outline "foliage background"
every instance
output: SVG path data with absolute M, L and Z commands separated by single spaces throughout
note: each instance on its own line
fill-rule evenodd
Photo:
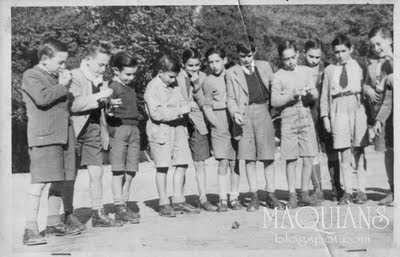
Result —
M 329 46 L 334 36 L 339 33 L 346 33 L 352 40 L 354 47 L 354 57 L 365 62 L 371 55 L 367 38 L 368 31 L 375 25 L 383 24 L 393 28 L 393 5 L 319 5 L 275 6 L 267 6 L 142 6 L 72 7 L 13 7 L 11 11 L 12 19 L 12 166 L 12 172 L 29 172 L 29 161 L 26 133 L 27 116 L 21 93 L 21 80 L 23 72 L 37 64 L 36 49 L 42 38 L 51 36 L 66 42 L 71 56 L 66 66 L 70 69 L 77 68 L 83 56 L 84 46 L 93 39 L 109 41 L 113 44 L 115 52 L 122 50 L 131 51 L 137 55 L 140 67 L 135 84 L 139 99 L 139 105 L 142 116 L 141 128 L 143 141 L 142 148 L 146 148 L 146 138 L 143 128 L 146 117 L 144 110 L 143 95 L 146 85 L 154 75 L 157 59 L 164 53 L 171 53 L 179 56 L 186 47 L 198 47 L 203 54 L 213 44 L 224 46 L 231 66 L 236 62 L 235 51 L 235 42 L 242 35 L 246 33 L 254 37 L 257 45 L 257 58 L 270 61 L 275 68 L 280 67 L 276 47 L 279 42 L 284 39 L 297 40 L 299 49 L 308 38 L 318 38 L 323 42 L 326 62 L 332 61 L 332 53 Z M 203 62 L 204 69 L 207 63 Z

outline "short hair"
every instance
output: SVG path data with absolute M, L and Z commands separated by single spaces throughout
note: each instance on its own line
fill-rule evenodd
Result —
M 370 39 L 374 37 L 378 34 L 379 34 L 383 37 L 382 38 L 388 39 L 387 38 L 393 39 L 393 31 L 388 28 L 389 27 L 383 26 L 374 26 L 370 31 L 368 35 L 369 40 Z
M 297 47 L 295 43 L 295 41 L 291 40 L 286 40 L 282 42 L 278 45 L 278 54 L 281 59 L 283 52 L 284 51 L 288 49 L 293 49 L 296 53 L 297 51 Z
M 54 57 L 55 53 L 58 52 L 68 52 L 68 50 L 65 44 L 58 40 L 53 38 L 45 38 L 41 43 L 38 50 L 38 55 L 39 61 L 44 55 L 49 57 L 50 58 Z
M 183 64 L 187 64 L 185 63 L 190 59 L 200 59 L 201 56 L 199 51 L 195 48 L 194 48 L 190 47 L 192 48 L 187 48 L 183 51 L 182 56 L 182 60 Z
M 101 42 L 97 40 L 92 40 L 86 47 L 85 56 L 94 56 L 98 54 L 98 53 L 102 53 L 107 55 L 111 55 L 111 47 L 109 43 L 104 41 Z
M 321 49 L 322 52 L 322 44 L 320 40 L 318 39 L 311 39 L 309 40 L 305 43 L 304 50 L 306 52 L 310 49 Z
M 215 54 L 219 55 L 222 59 L 226 57 L 226 54 L 223 48 L 219 46 L 212 46 L 206 51 L 205 55 L 206 59 L 210 56 L 214 54 Z
M 254 41 L 254 38 L 251 36 L 244 35 L 239 38 L 239 39 L 236 46 L 236 49 L 238 53 L 242 53 L 247 54 L 251 52 L 255 52 L 256 48 Z
M 112 56 L 112 58 L 110 64 L 111 68 L 112 67 L 118 68 L 121 72 L 122 71 L 124 67 L 136 67 L 137 65 L 137 60 L 131 53 L 123 51 L 122 51 Z
M 344 45 L 348 48 L 351 48 L 352 46 L 350 39 L 345 35 L 343 34 L 338 34 L 333 40 L 331 44 L 333 48 L 338 45 Z
M 160 70 L 164 72 L 172 72 L 179 73 L 180 71 L 180 65 L 178 59 L 172 55 L 166 54 L 161 57 L 158 63 L 158 70 Z

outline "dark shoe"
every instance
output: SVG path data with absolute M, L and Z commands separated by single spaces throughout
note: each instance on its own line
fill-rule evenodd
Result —
M 208 201 L 203 201 L 205 202 L 200 203 L 200 207 L 206 211 L 214 212 L 217 211 L 218 207 L 212 204 Z
M 127 206 L 127 210 L 126 208 L 128 214 L 131 216 L 134 221 L 135 222 L 131 222 L 132 224 L 136 224 L 140 223 L 140 218 L 141 218 L 140 214 L 133 211 L 128 207 Z
M 25 229 L 25 231 L 23 237 L 23 244 L 26 245 L 30 246 L 35 245 L 47 244 L 47 243 L 44 237 L 41 236 L 37 230 Z
M 240 203 L 238 199 L 234 199 L 230 201 L 230 208 L 233 210 L 242 210 L 243 208 L 243 207 Z
M 137 215 L 129 214 L 127 210 L 128 208 L 124 205 L 116 205 L 115 221 L 118 221 L 124 223 L 128 223 L 136 224 L 140 222 L 139 217 L 138 219 Z M 133 213 L 132 210 L 131 212 Z
M 102 210 L 94 210 L 94 212 L 92 216 L 92 227 L 119 227 L 123 225 L 123 223 L 119 221 L 116 221 L 111 218 L 104 213 L 104 209 L 100 209 Z
M 307 191 L 302 191 L 300 195 L 300 197 L 298 203 L 299 206 L 317 206 L 321 204 L 320 202 L 314 199 L 309 196 L 309 192 Z
M 280 202 L 273 192 L 267 192 L 266 203 L 267 206 L 272 209 L 276 209 L 281 210 L 285 208 L 283 203 Z
M 257 194 L 258 193 L 252 193 L 251 201 L 249 203 L 247 207 L 247 211 L 249 212 L 253 212 L 258 210 L 259 208 L 259 200 Z
M 344 194 L 344 191 L 340 185 L 340 182 L 335 182 L 337 183 L 332 183 L 332 201 L 337 201 L 337 200 L 342 198 Z
M 352 195 L 349 193 L 344 193 L 344 194 L 340 199 L 338 203 L 338 205 L 349 205 L 351 203 L 352 199 Z
M 176 217 L 176 213 L 169 204 L 165 204 L 167 205 L 160 205 L 159 208 L 159 215 L 165 217 Z
M 322 190 L 320 189 L 315 189 L 311 196 L 311 198 L 317 201 L 322 202 L 324 201 L 324 195 Z
M 45 230 L 45 233 L 46 237 L 59 236 L 72 235 L 76 235 L 81 234 L 82 230 L 80 228 L 67 226 L 67 225 L 61 222 L 54 226 L 47 226 Z
M 87 227 L 79 221 L 75 215 L 73 214 L 71 214 L 67 216 L 65 220 L 65 225 L 66 225 L 71 228 L 69 229 L 75 230 L 79 230 L 81 232 L 87 229 Z
M 379 203 L 379 205 L 394 206 L 394 198 L 393 193 L 389 193 L 386 197 L 379 201 L 378 205 Z
M 200 213 L 200 209 L 196 208 L 189 204 L 185 202 L 180 202 L 182 203 L 172 203 L 171 206 L 175 212 L 183 214 L 198 214 Z
M 295 193 L 289 193 L 289 199 L 287 204 L 287 208 L 290 209 L 294 209 L 298 207 L 298 203 L 297 194 Z
M 367 197 L 366 193 L 362 192 L 363 191 L 358 191 L 354 200 L 354 203 L 358 204 L 362 204 L 366 203 L 368 199 L 367 198 Z
M 227 212 L 228 210 L 227 200 L 225 199 L 221 200 L 220 200 L 218 207 L 218 210 L 216 211 L 221 212 Z

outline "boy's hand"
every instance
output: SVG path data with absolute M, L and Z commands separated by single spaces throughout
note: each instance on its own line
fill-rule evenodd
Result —
M 101 92 L 96 93 L 96 96 L 98 100 L 104 99 L 110 97 L 112 95 L 113 91 L 111 88 L 106 88 L 106 89 L 99 91 Z
M 189 103 L 189 105 L 191 109 L 192 112 L 198 110 L 199 109 L 198 105 L 194 102 L 193 101 Z
M 71 75 L 69 71 L 65 69 L 63 70 L 61 70 L 58 75 L 58 83 L 64 86 L 69 87 L 69 86 L 71 82 Z
M 186 114 L 190 112 L 191 108 L 189 104 L 185 105 L 184 105 L 180 107 L 180 113 L 178 114 L 182 115 Z
M 244 125 L 244 121 L 243 116 L 239 113 L 234 113 L 234 119 L 237 124 L 241 126 Z
M 324 117 L 323 120 L 324 126 L 327 132 L 330 133 L 331 133 L 331 130 L 330 121 L 328 117 Z
M 118 108 L 120 104 L 121 105 L 122 104 L 122 100 L 119 98 L 115 99 L 110 99 L 110 103 L 113 108 Z
M 382 125 L 380 121 L 376 121 L 375 125 L 374 126 L 374 130 L 376 135 L 379 136 L 380 136 L 380 135 L 382 132 Z
M 191 77 L 191 81 L 195 84 L 198 82 L 199 78 L 199 74 L 200 73 L 196 72 L 194 73 L 193 73 Z

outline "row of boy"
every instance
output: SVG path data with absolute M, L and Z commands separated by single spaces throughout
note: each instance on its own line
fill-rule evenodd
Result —
M 306 63 L 313 68 L 297 65 L 298 52 L 295 43 L 288 41 L 277 47 L 284 67 L 274 74 L 268 62 L 253 60 L 256 50 L 252 37 L 242 37 L 236 45 L 240 63 L 225 72 L 226 57 L 223 48 L 211 47 L 205 54 L 212 72 L 208 77 L 200 71 L 200 55 L 196 49 L 186 49 L 182 56 L 182 70 L 178 60 L 171 56 L 163 56 L 159 62 L 157 75 L 148 85 L 145 92 L 146 110 L 149 116 L 146 129 L 152 155 L 157 168 L 156 183 L 160 198 L 160 216 L 176 217 L 177 212 L 199 213 L 199 209 L 185 202 L 184 191 L 185 172 L 192 158 L 195 165 L 200 207 L 208 211 L 227 211 L 228 206 L 235 210 L 243 208 L 238 199 L 239 172 L 237 160 L 245 160 L 246 172 L 252 197 L 246 211 L 255 211 L 260 207 L 257 193 L 256 160 L 264 164 L 268 207 L 285 208 L 275 195 L 274 164 L 275 133 L 270 114 L 271 106 L 279 109 L 282 118 L 281 135 L 281 157 L 287 161 L 287 176 L 289 188 L 289 208 L 297 208 L 298 200 L 295 191 L 295 164 L 299 157 L 303 159 L 302 188 L 299 200 L 301 205 L 318 205 L 323 199 L 317 153 L 319 144 L 324 142 L 328 155 L 330 172 L 333 184 L 334 197 L 339 197 L 339 205 L 350 202 L 352 191 L 351 176 L 343 176 L 345 192 L 340 188 L 338 151 L 341 155 L 343 175 L 348 174 L 351 154 L 366 145 L 356 137 L 365 138 L 367 125 L 365 103 L 361 98 L 371 98 L 377 87 L 371 83 L 369 93 L 362 91 L 364 76 L 353 77 L 354 70 L 344 80 L 334 68 L 345 66 L 353 70 L 356 66 L 350 56 L 352 48 L 347 36 L 338 36 L 332 44 L 340 65 L 330 64 L 324 73 L 335 74 L 322 78 L 321 47 L 318 41 L 306 42 Z M 111 49 L 106 43 L 92 42 L 87 48 L 86 57 L 79 68 L 70 73 L 64 69 L 68 55 L 66 47 L 58 40 L 48 39 L 43 42 L 39 50 L 39 64 L 24 73 L 23 81 L 24 99 L 27 105 L 29 153 L 31 160 L 32 183 L 28 191 L 27 214 L 23 242 L 28 245 L 42 244 L 47 241 L 38 233 L 37 216 L 41 194 L 46 183 L 50 183 L 48 217 L 45 233 L 49 235 L 71 235 L 80 233 L 87 228 L 74 216 L 72 204 L 76 164 L 87 167 L 90 178 L 90 191 L 93 211 L 92 226 L 121 226 L 124 222 L 139 223 L 140 215 L 126 207 L 132 179 L 138 170 L 139 145 L 138 114 L 135 89 L 130 86 L 137 70 L 137 60 L 129 53 L 121 52 L 112 57 L 111 64 L 115 76 L 110 84 L 104 82 L 102 76 L 111 59 Z M 101 205 L 103 164 L 102 150 L 109 147 L 113 176 L 112 184 L 116 210 L 115 221 L 106 215 Z M 207 200 L 204 161 L 211 156 L 207 124 L 210 128 L 212 150 L 218 164 L 219 205 L 215 206 Z M 174 166 L 174 190 L 171 205 L 166 193 L 166 175 L 170 166 Z M 359 186 L 355 202 L 365 203 L 365 186 Z M 386 120 L 372 119 L 378 133 Z M 391 98 L 386 85 L 378 101 Z M 311 177 L 315 191 L 311 197 L 307 189 Z M 64 206 L 65 220 L 60 221 L 61 200 Z M 231 167 L 231 189 L 228 190 L 228 167 Z M 358 124 L 365 124 L 364 134 L 358 132 Z M 325 131 L 322 130 L 318 116 L 322 117 Z M 365 123 L 359 114 L 365 113 Z M 357 166 L 360 154 L 355 154 Z M 383 74 L 381 81 L 389 81 Z M 321 94 L 321 108 L 317 100 Z M 382 34 L 381 29 L 372 38 Z M 319 91 L 323 82 L 323 90 Z

